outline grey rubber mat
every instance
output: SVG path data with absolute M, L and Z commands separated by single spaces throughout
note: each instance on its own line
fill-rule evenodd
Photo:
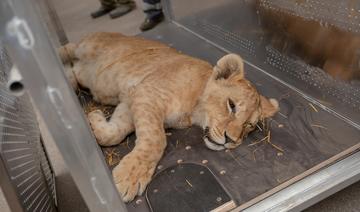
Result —
M 207 167 L 200 165 L 187 163 L 189 164 L 181 164 L 170 167 L 158 173 L 151 182 L 147 188 L 146 195 L 147 200 L 152 211 L 161 212 L 166 212 L 170 211 L 175 212 L 190 212 L 209 211 L 219 207 L 222 205 L 231 201 L 230 197 L 215 177 Z

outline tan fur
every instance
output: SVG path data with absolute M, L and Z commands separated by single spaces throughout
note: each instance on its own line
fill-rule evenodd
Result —
M 143 193 L 153 174 L 156 166 L 161 157 L 166 146 L 166 140 L 164 126 L 178 128 L 188 127 L 195 124 L 204 128 L 209 128 L 207 138 L 207 147 L 214 149 L 233 148 L 239 145 L 246 134 L 251 131 L 258 120 L 264 118 L 272 116 L 279 108 L 276 100 L 269 100 L 259 95 L 254 87 L 244 78 L 243 63 L 240 57 L 233 54 L 227 55 L 220 59 L 214 68 L 207 62 L 179 53 L 175 50 L 161 43 L 134 37 L 129 37 L 114 33 L 95 33 L 85 38 L 77 45 L 71 44 L 64 47 L 60 50 L 60 55 L 66 55 L 73 63 L 73 74 L 68 74 L 82 86 L 89 88 L 95 99 L 104 104 L 118 105 L 108 122 L 101 111 L 93 111 L 87 116 L 100 145 L 106 146 L 115 145 L 121 142 L 127 135 L 135 130 L 137 139 L 135 148 L 127 155 L 121 161 L 113 171 L 113 175 L 115 183 L 124 200 L 129 202 L 138 194 Z M 236 111 L 231 113 L 230 98 Z

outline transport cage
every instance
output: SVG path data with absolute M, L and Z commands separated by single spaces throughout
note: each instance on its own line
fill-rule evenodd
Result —
M 264 96 L 278 99 L 281 111 L 267 123 L 272 137 L 259 130 L 251 133 L 241 146 L 231 151 L 211 152 L 203 146 L 202 131 L 195 127 L 183 130 L 170 130 L 167 137 L 168 146 L 145 195 L 128 204 L 123 204 L 119 198 L 109 172 L 134 145 L 134 134 L 119 146 L 101 149 L 96 144 L 81 108 L 92 100 L 86 92 L 77 98 L 63 75 L 63 68 L 53 47 L 67 40 L 58 22 L 47 22 L 35 12 L 45 8 L 48 15 L 56 12 L 49 7 L 40 7 L 36 1 L 6 0 L 1 3 L 1 38 L 21 75 L 23 84 L 57 145 L 89 209 L 93 211 L 153 211 L 184 209 L 219 210 L 232 208 L 236 211 L 273 211 L 302 210 L 360 179 L 359 129 L 360 115 L 359 51 L 360 1 L 290 0 L 205 0 L 171 0 L 162 2 L 168 22 L 139 36 L 161 41 L 185 53 L 208 61 L 213 64 L 223 55 L 230 52 L 239 53 L 244 59 L 246 76 Z M 195 191 L 195 187 L 202 188 Z

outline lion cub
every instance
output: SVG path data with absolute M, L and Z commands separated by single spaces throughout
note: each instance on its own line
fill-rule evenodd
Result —
M 150 180 L 166 146 L 166 139 L 164 127 L 181 128 L 197 125 L 205 130 L 204 142 L 207 147 L 213 150 L 218 150 L 237 147 L 248 133 L 254 129 L 259 120 L 272 116 L 278 111 L 278 102 L 273 99 L 268 99 L 259 94 L 255 88 L 244 77 L 244 66 L 243 61 L 238 55 L 229 54 L 221 58 L 214 67 L 205 61 L 182 54 L 171 48 L 158 42 L 136 37 L 130 37 L 115 33 L 106 33 L 102 32 L 89 35 L 77 44 L 68 44 L 60 49 L 60 55 L 64 63 L 72 63 L 71 71 L 67 73 L 75 88 L 78 84 L 89 89 L 93 95 L 95 100 L 103 104 L 116 105 L 116 108 L 110 120 L 106 120 L 103 113 L 99 110 L 89 113 L 88 118 L 94 133 L 100 145 L 109 146 L 118 144 L 131 132 L 136 131 L 136 145 L 132 151 L 124 157 L 113 171 L 114 181 L 124 201 L 130 201 L 138 194 L 142 194 Z

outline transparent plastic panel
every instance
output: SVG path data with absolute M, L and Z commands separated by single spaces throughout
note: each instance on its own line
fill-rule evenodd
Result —
M 360 1 L 348 0 L 341 1 L 333 0 L 229 0 L 222 1 L 212 0 L 171 0 L 172 14 L 176 22 L 202 37 L 229 51 L 239 53 L 247 62 L 252 64 L 296 90 L 317 101 L 332 112 L 352 121 L 356 125 L 360 123 L 360 22 Z

